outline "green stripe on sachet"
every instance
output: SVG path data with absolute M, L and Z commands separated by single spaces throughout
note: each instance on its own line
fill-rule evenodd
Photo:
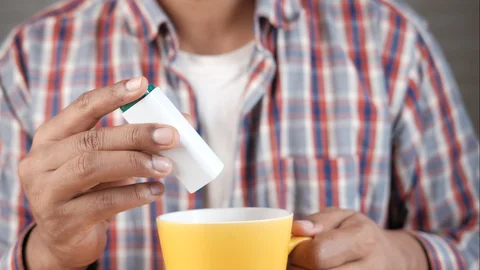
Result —
M 120 107 L 120 110 L 123 112 L 127 111 L 129 109 L 145 97 L 152 91 L 156 88 L 154 85 L 150 84 L 147 89 L 146 93 L 141 97 L 138 99 L 134 101 Z

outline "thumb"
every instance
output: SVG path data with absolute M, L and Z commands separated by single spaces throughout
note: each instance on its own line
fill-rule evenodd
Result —
M 294 221 L 292 228 L 292 234 L 295 236 L 299 236 L 308 237 L 313 236 L 323 231 L 323 225 L 320 223 L 313 223 L 312 221 L 308 220 L 301 220 L 297 221 Z

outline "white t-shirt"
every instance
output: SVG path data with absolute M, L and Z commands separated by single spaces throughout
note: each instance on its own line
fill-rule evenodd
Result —
M 196 96 L 199 114 L 199 118 L 206 141 L 212 149 L 224 163 L 224 169 L 220 175 L 207 186 L 207 207 L 216 208 L 228 206 L 229 195 L 232 191 L 233 184 L 234 162 L 235 151 L 241 106 L 243 105 L 243 94 L 249 78 L 249 69 L 255 48 L 255 42 L 251 41 L 242 47 L 226 54 L 216 55 L 198 55 L 184 52 L 180 52 L 177 57 L 178 67 L 191 85 Z

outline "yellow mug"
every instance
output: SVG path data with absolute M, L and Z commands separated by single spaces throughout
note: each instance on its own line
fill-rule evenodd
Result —
M 286 270 L 288 255 L 300 242 L 310 239 L 306 237 L 291 237 L 291 231 L 293 219 L 293 214 L 283 209 L 263 208 L 225 208 L 221 209 L 203 209 L 169 213 L 162 215 L 157 218 L 158 231 L 166 270 Z

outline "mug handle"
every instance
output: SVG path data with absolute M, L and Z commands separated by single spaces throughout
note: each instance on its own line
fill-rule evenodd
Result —
M 288 253 L 292 253 L 291 252 L 296 246 L 305 241 L 310 240 L 313 238 L 311 237 L 292 237 L 290 240 L 288 247 Z

